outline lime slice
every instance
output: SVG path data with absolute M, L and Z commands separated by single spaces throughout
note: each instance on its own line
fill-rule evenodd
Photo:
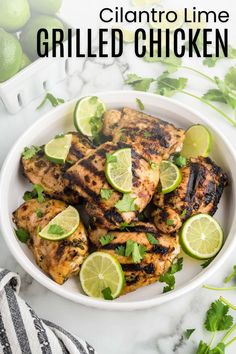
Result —
M 160 179 L 162 187 L 162 194 L 166 194 L 171 192 L 177 188 L 181 182 L 182 178 L 181 172 L 180 171 L 176 165 L 169 161 L 162 161 L 160 165 Z
M 70 149 L 72 140 L 72 134 L 68 134 L 63 136 L 59 136 L 53 139 L 48 143 L 45 146 L 44 150 L 47 157 L 51 162 L 61 164 L 65 163 L 67 157 Z
M 211 148 L 212 142 L 211 134 L 210 133 L 206 127 L 202 125 L 194 125 L 191 127 L 186 131 L 185 138 L 182 151 L 181 150 L 181 155 L 187 158 L 196 157 L 200 156 L 207 157 Z
M 125 193 L 130 193 L 132 190 L 132 165 L 131 148 L 124 148 L 126 149 L 121 149 L 115 152 L 110 156 L 112 156 L 111 161 L 107 160 L 105 172 L 107 180 L 111 186 L 120 192 Z
M 80 222 L 80 217 L 78 212 L 74 207 L 70 206 L 69 206 L 55 217 L 39 232 L 39 236 L 45 239 L 52 241 L 58 241 L 64 239 L 68 237 L 74 233 L 78 227 Z
M 99 132 L 102 128 L 102 117 L 106 109 L 104 104 L 97 96 L 92 96 L 83 98 L 77 102 L 74 112 L 74 122 L 75 128 L 83 134 L 90 137 L 94 136 L 94 131 Z
M 210 216 L 206 214 L 199 214 L 192 217 L 185 222 L 182 228 L 180 241 L 183 249 L 187 254 L 194 258 L 199 259 L 208 259 L 214 257 L 218 253 L 221 248 L 223 244 L 223 233 L 222 229 L 216 220 Z
M 121 293 L 123 289 L 124 285 L 124 274 L 120 264 L 114 257 L 107 253 L 103 252 L 95 252 L 90 254 L 83 264 L 80 273 L 80 279 L 82 287 L 84 291 L 88 296 L 98 298 L 104 298 L 102 291 L 107 288 L 110 288 L 112 297 L 113 299 L 118 297 Z

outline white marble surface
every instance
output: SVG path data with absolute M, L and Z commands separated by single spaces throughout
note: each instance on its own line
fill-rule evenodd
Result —
M 1 240 L 0 255 L 0 267 L 4 267 L 20 273 L 22 277 L 22 283 L 21 294 L 37 312 L 40 316 L 56 322 L 73 332 L 81 336 L 94 345 L 100 354 L 193 354 L 200 339 L 209 340 L 209 336 L 202 328 L 205 313 L 212 301 L 217 298 L 220 294 L 199 288 L 189 294 L 168 304 L 147 310 L 124 313 L 101 311 L 84 307 L 61 298 L 47 290 L 35 281 L 22 270 L 10 254 L 3 240 Z M 86 94 L 107 90 L 124 89 L 123 80 L 127 72 L 134 72 L 141 75 L 154 76 L 161 72 L 161 67 L 155 64 L 148 64 L 134 57 L 131 46 L 127 46 L 123 58 L 116 60 L 112 59 L 102 60 L 86 60 L 84 64 L 78 63 L 80 72 L 51 90 L 54 94 L 67 99 Z M 14 116 L 7 114 L 2 105 L 0 109 L 0 130 L 1 134 L 0 147 L 0 160 L 1 164 L 15 140 L 36 120 L 45 112 L 49 110 L 49 105 L 37 113 L 35 109 L 41 99 L 39 98 L 18 114 Z M 108 4 L 117 4 L 112 0 L 104 0 L 98 1 L 88 0 L 80 6 L 76 0 L 66 0 L 62 11 L 76 26 L 93 23 L 96 28 L 100 25 L 97 19 L 97 9 Z M 197 109 L 222 130 L 229 141 L 236 150 L 236 128 L 233 128 L 218 115 L 203 104 L 179 94 L 175 98 Z M 208 70 L 201 66 L 201 60 L 192 59 L 185 62 L 212 75 L 216 74 L 222 76 L 229 66 L 235 62 L 222 61 L 213 69 Z M 201 94 L 210 87 L 207 82 L 194 75 L 190 79 L 189 89 L 196 93 Z M 235 250 L 226 264 L 209 282 L 213 284 L 219 284 L 235 262 Z M 188 328 L 197 328 L 189 341 L 181 341 L 182 332 Z M 231 16 L 235 17 L 235 3 L 231 0 L 224 7 L 231 9 Z M 214 9 L 224 6 L 220 0 L 208 2 L 209 7 L 214 4 Z M 236 297 L 235 292 L 228 292 L 225 296 L 236 304 Z M 227 350 L 227 354 L 234 354 L 236 350 L 235 344 Z M 231 35 L 231 42 L 236 37 L 232 26 Z M 178 6 L 187 5 L 187 0 L 178 2 Z M 205 2 L 201 0 L 197 4 L 204 9 Z M 181 75 L 190 75 L 185 71 L 180 71 Z M 119 4 L 125 3 L 119 0 Z

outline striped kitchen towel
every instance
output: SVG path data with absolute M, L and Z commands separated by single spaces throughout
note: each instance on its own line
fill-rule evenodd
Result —
M 95 354 L 94 350 L 88 343 L 73 335 L 53 323 L 39 318 L 31 307 L 24 302 L 18 295 L 20 284 L 20 279 L 18 275 L 7 270 L 0 269 L 0 353 L 9 354 Z

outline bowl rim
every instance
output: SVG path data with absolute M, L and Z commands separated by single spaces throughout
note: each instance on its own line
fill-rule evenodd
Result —
M 24 270 L 29 274 L 37 281 L 51 291 L 65 298 L 89 307 L 107 310 L 126 311 L 140 310 L 154 307 L 175 299 L 193 290 L 201 285 L 219 269 L 228 258 L 233 251 L 236 244 L 236 237 L 232 237 L 232 240 L 222 249 L 218 255 L 207 268 L 203 270 L 190 281 L 178 288 L 178 287 L 172 292 L 164 294 L 155 298 L 145 300 L 125 302 L 106 301 L 104 300 L 91 298 L 82 294 L 73 294 L 68 290 L 57 284 L 46 275 L 31 262 L 24 254 L 8 220 L 8 225 L 6 225 L 6 219 L 9 219 L 9 211 L 3 206 L 0 212 L 0 227 L 6 243 L 11 253 Z M 175 107 L 186 111 L 186 113 L 192 114 L 204 122 L 220 137 L 231 154 L 236 165 L 236 153 L 231 145 L 219 130 L 200 113 L 184 104 L 172 99 L 154 94 L 127 90 L 121 90 L 117 91 L 104 91 L 93 94 L 97 96 L 101 95 L 106 96 L 126 95 L 135 98 L 138 94 L 141 99 L 147 97 L 152 98 L 168 105 L 168 103 Z M 8 173 L 11 165 L 11 161 L 18 152 L 18 148 L 28 135 L 40 125 L 47 121 L 52 114 L 54 115 L 62 109 L 70 108 L 72 104 L 80 98 L 76 98 L 61 105 L 46 113 L 25 131 L 17 140 L 8 154 L 1 169 L 0 180 L 0 200 L 4 201 L 7 196 L 6 189 Z M 232 223 L 231 228 L 236 222 L 236 215 Z M 234 231 L 231 230 L 229 234 Z

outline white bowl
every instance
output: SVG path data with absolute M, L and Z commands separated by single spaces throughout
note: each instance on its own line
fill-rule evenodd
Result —
M 13 223 L 11 219 L 12 213 L 22 202 L 22 197 L 25 190 L 30 189 L 30 186 L 20 172 L 20 156 L 25 146 L 40 145 L 46 142 L 52 137 L 61 132 L 73 129 L 72 113 L 76 101 L 72 101 L 54 109 L 40 119 L 21 136 L 10 152 L 2 169 L 0 184 L 0 198 L 1 202 L 0 215 L 1 229 L 6 242 L 13 255 L 26 272 L 43 285 L 58 294 L 73 301 L 92 307 L 113 310 L 130 310 L 147 308 L 164 303 L 188 292 L 199 286 L 221 267 L 231 252 L 236 242 L 236 217 L 235 208 L 236 192 L 235 183 L 232 177 L 236 172 L 236 155 L 223 136 L 214 126 L 208 126 L 213 135 L 213 149 L 211 156 L 228 174 L 230 178 L 230 185 L 225 191 L 216 216 L 225 231 L 225 243 L 221 251 L 210 265 L 204 271 L 199 264 L 203 262 L 196 261 L 184 255 L 184 269 L 176 275 L 176 288 L 171 292 L 162 295 L 163 284 L 157 283 L 140 289 L 113 301 L 99 300 L 87 297 L 82 291 L 77 276 L 69 280 L 62 286 L 58 285 L 40 270 L 27 246 L 19 242 L 15 236 Z M 182 104 L 170 99 L 155 95 L 130 91 L 100 93 L 98 96 L 105 102 L 108 108 L 121 108 L 125 106 L 137 108 L 136 97 L 140 98 L 144 104 L 146 112 L 174 123 L 176 126 L 186 128 L 193 124 L 199 123 L 206 124 L 204 117 Z

